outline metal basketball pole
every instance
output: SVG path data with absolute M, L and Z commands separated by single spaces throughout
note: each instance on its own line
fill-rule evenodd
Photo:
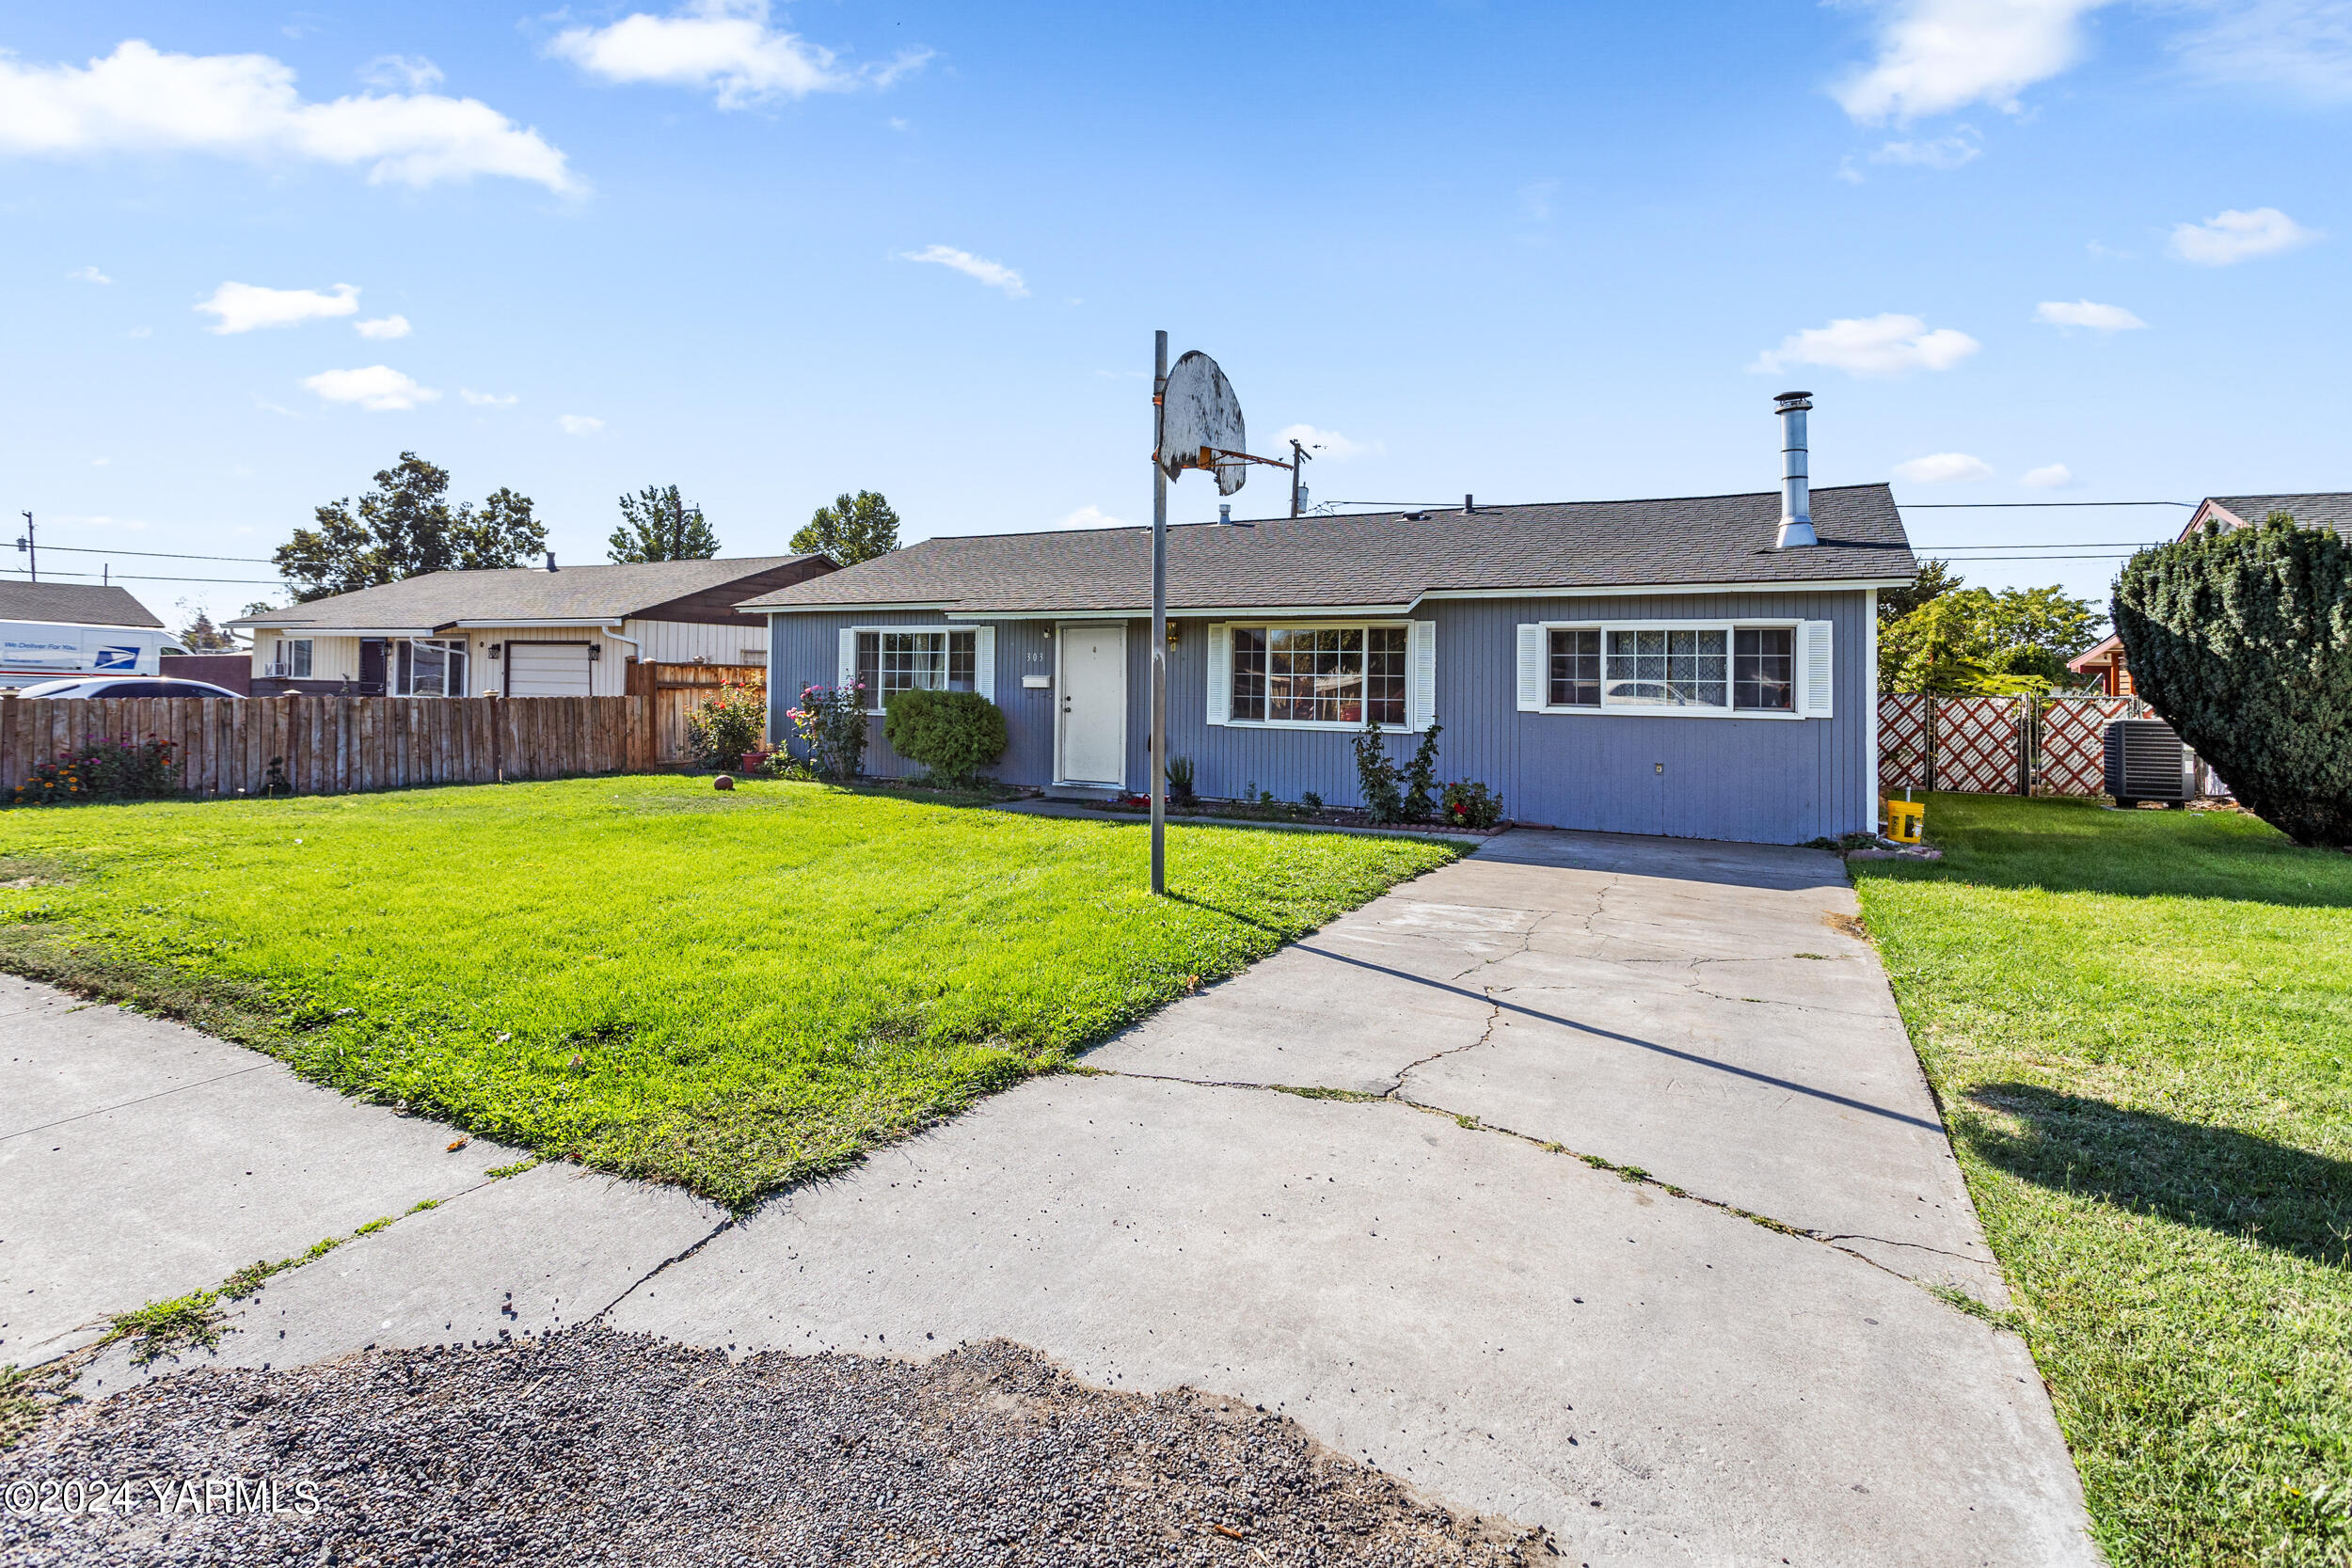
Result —
M 1165 330 L 1155 332 L 1155 363 L 1152 396 L 1153 415 L 1152 607 L 1150 655 L 1151 721 L 1150 744 L 1151 889 L 1154 895 L 1165 895 L 1165 819 L 1167 669 L 1167 476 L 1161 461 L 1160 440 L 1168 370 L 1168 334 Z

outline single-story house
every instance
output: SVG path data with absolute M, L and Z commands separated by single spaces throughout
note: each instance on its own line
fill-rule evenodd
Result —
M 158 619 L 125 589 L 112 585 L 0 580 L 0 689 L 9 689 L 75 675 L 156 675 L 162 652 L 180 653 L 180 646 Z
M 819 554 L 561 567 L 550 552 L 542 567 L 434 572 L 232 621 L 228 626 L 253 637 L 253 694 L 339 693 L 415 696 L 624 695 L 631 662 L 765 663 L 766 621 L 734 608 L 744 597 L 784 589 L 834 570 L 834 562 Z
M 1441 722 L 1441 774 L 1495 787 L 1513 820 L 1567 828 L 1785 843 L 1873 829 L 1878 821 L 1875 594 L 1911 580 L 1917 569 L 1888 486 L 1870 484 L 1811 491 L 1809 528 L 1800 463 L 1794 491 L 1662 499 L 1497 506 L 1171 527 L 1168 532 L 1168 751 L 1192 762 L 1196 790 L 1208 798 L 1317 794 L 1335 805 L 1360 801 L 1350 746 L 1370 721 L 1398 731 Z M 977 690 L 1003 707 L 1010 738 L 996 776 L 1073 795 L 1142 793 L 1148 786 L 1151 532 L 1127 528 L 932 539 L 744 602 L 770 619 L 771 737 L 804 687 L 863 683 L 875 719 L 867 768 L 885 776 L 917 771 L 887 747 L 879 719 L 888 694 L 915 686 Z

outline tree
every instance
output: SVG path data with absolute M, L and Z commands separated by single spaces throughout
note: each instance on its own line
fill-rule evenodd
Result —
M 177 634 L 177 641 L 190 653 L 238 652 L 241 646 L 230 634 L 219 628 L 211 621 L 208 613 L 199 608 Z M 183 610 L 188 607 L 183 599 L 177 607 Z
M 1880 590 L 1877 601 L 1878 621 L 1883 627 L 1903 617 L 1944 594 L 1963 587 L 1963 579 L 1951 570 L 1948 562 L 1940 559 L 1931 559 L 1922 562 L 1915 581 L 1907 587 Z
M 2114 616 L 2137 691 L 2194 751 L 2226 778 L 2238 801 L 2301 845 L 2352 847 L 2352 544 L 2328 530 L 2297 527 L 2286 514 L 2273 514 L 2256 527 L 2223 532 L 2212 526 L 2189 539 L 2138 552 L 2126 563 L 2115 588 Z
M 675 484 L 664 488 L 649 486 L 634 496 L 621 495 L 618 502 L 625 522 L 609 536 L 609 558 L 619 564 L 685 560 L 706 560 L 716 556 L 721 546 L 698 504 L 685 503 Z
M 886 554 L 898 547 L 899 516 L 880 493 L 862 490 L 853 495 L 841 493 L 831 505 L 818 507 L 809 523 L 791 537 L 788 547 L 798 553 L 823 552 L 843 567 Z
M 452 509 L 447 502 L 448 471 L 405 451 L 397 467 L 374 474 L 375 489 L 362 496 L 355 509 L 348 498 L 315 508 L 316 529 L 300 529 L 274 553 L 274 562 L 301 602 L 442 570 L 510 567 L 546 548 L 546 529 L 533 519 L 532 499 L 502 487 L 487 497 L 478 512 L 468 502 Z
M 1958 587 L 1955 578 L 1920 605 L 1892 622 L 1881 624 L 1879 662 L 1882 691 L 1947 694 L 2044 692 L 2070 680 L 2064 660 L 2095 643 L 2103 619 L 2090 601 L 2068 597 L 2057 587 L 1994 591 Z

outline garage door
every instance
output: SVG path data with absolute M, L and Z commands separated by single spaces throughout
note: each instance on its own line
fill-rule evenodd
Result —
M 592 693 L 589 647 L 586 643 L 509 642 L 506 646 L 505 695 L 512 697 L 530 696 L 586 696 Z

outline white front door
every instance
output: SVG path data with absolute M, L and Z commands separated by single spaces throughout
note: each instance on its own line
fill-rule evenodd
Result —
M 1057 749 L 1057 782 L 1124 787 L 1126 668 L 1124 623 L 1064 625 L 1056 633 L 1059 644 Z

